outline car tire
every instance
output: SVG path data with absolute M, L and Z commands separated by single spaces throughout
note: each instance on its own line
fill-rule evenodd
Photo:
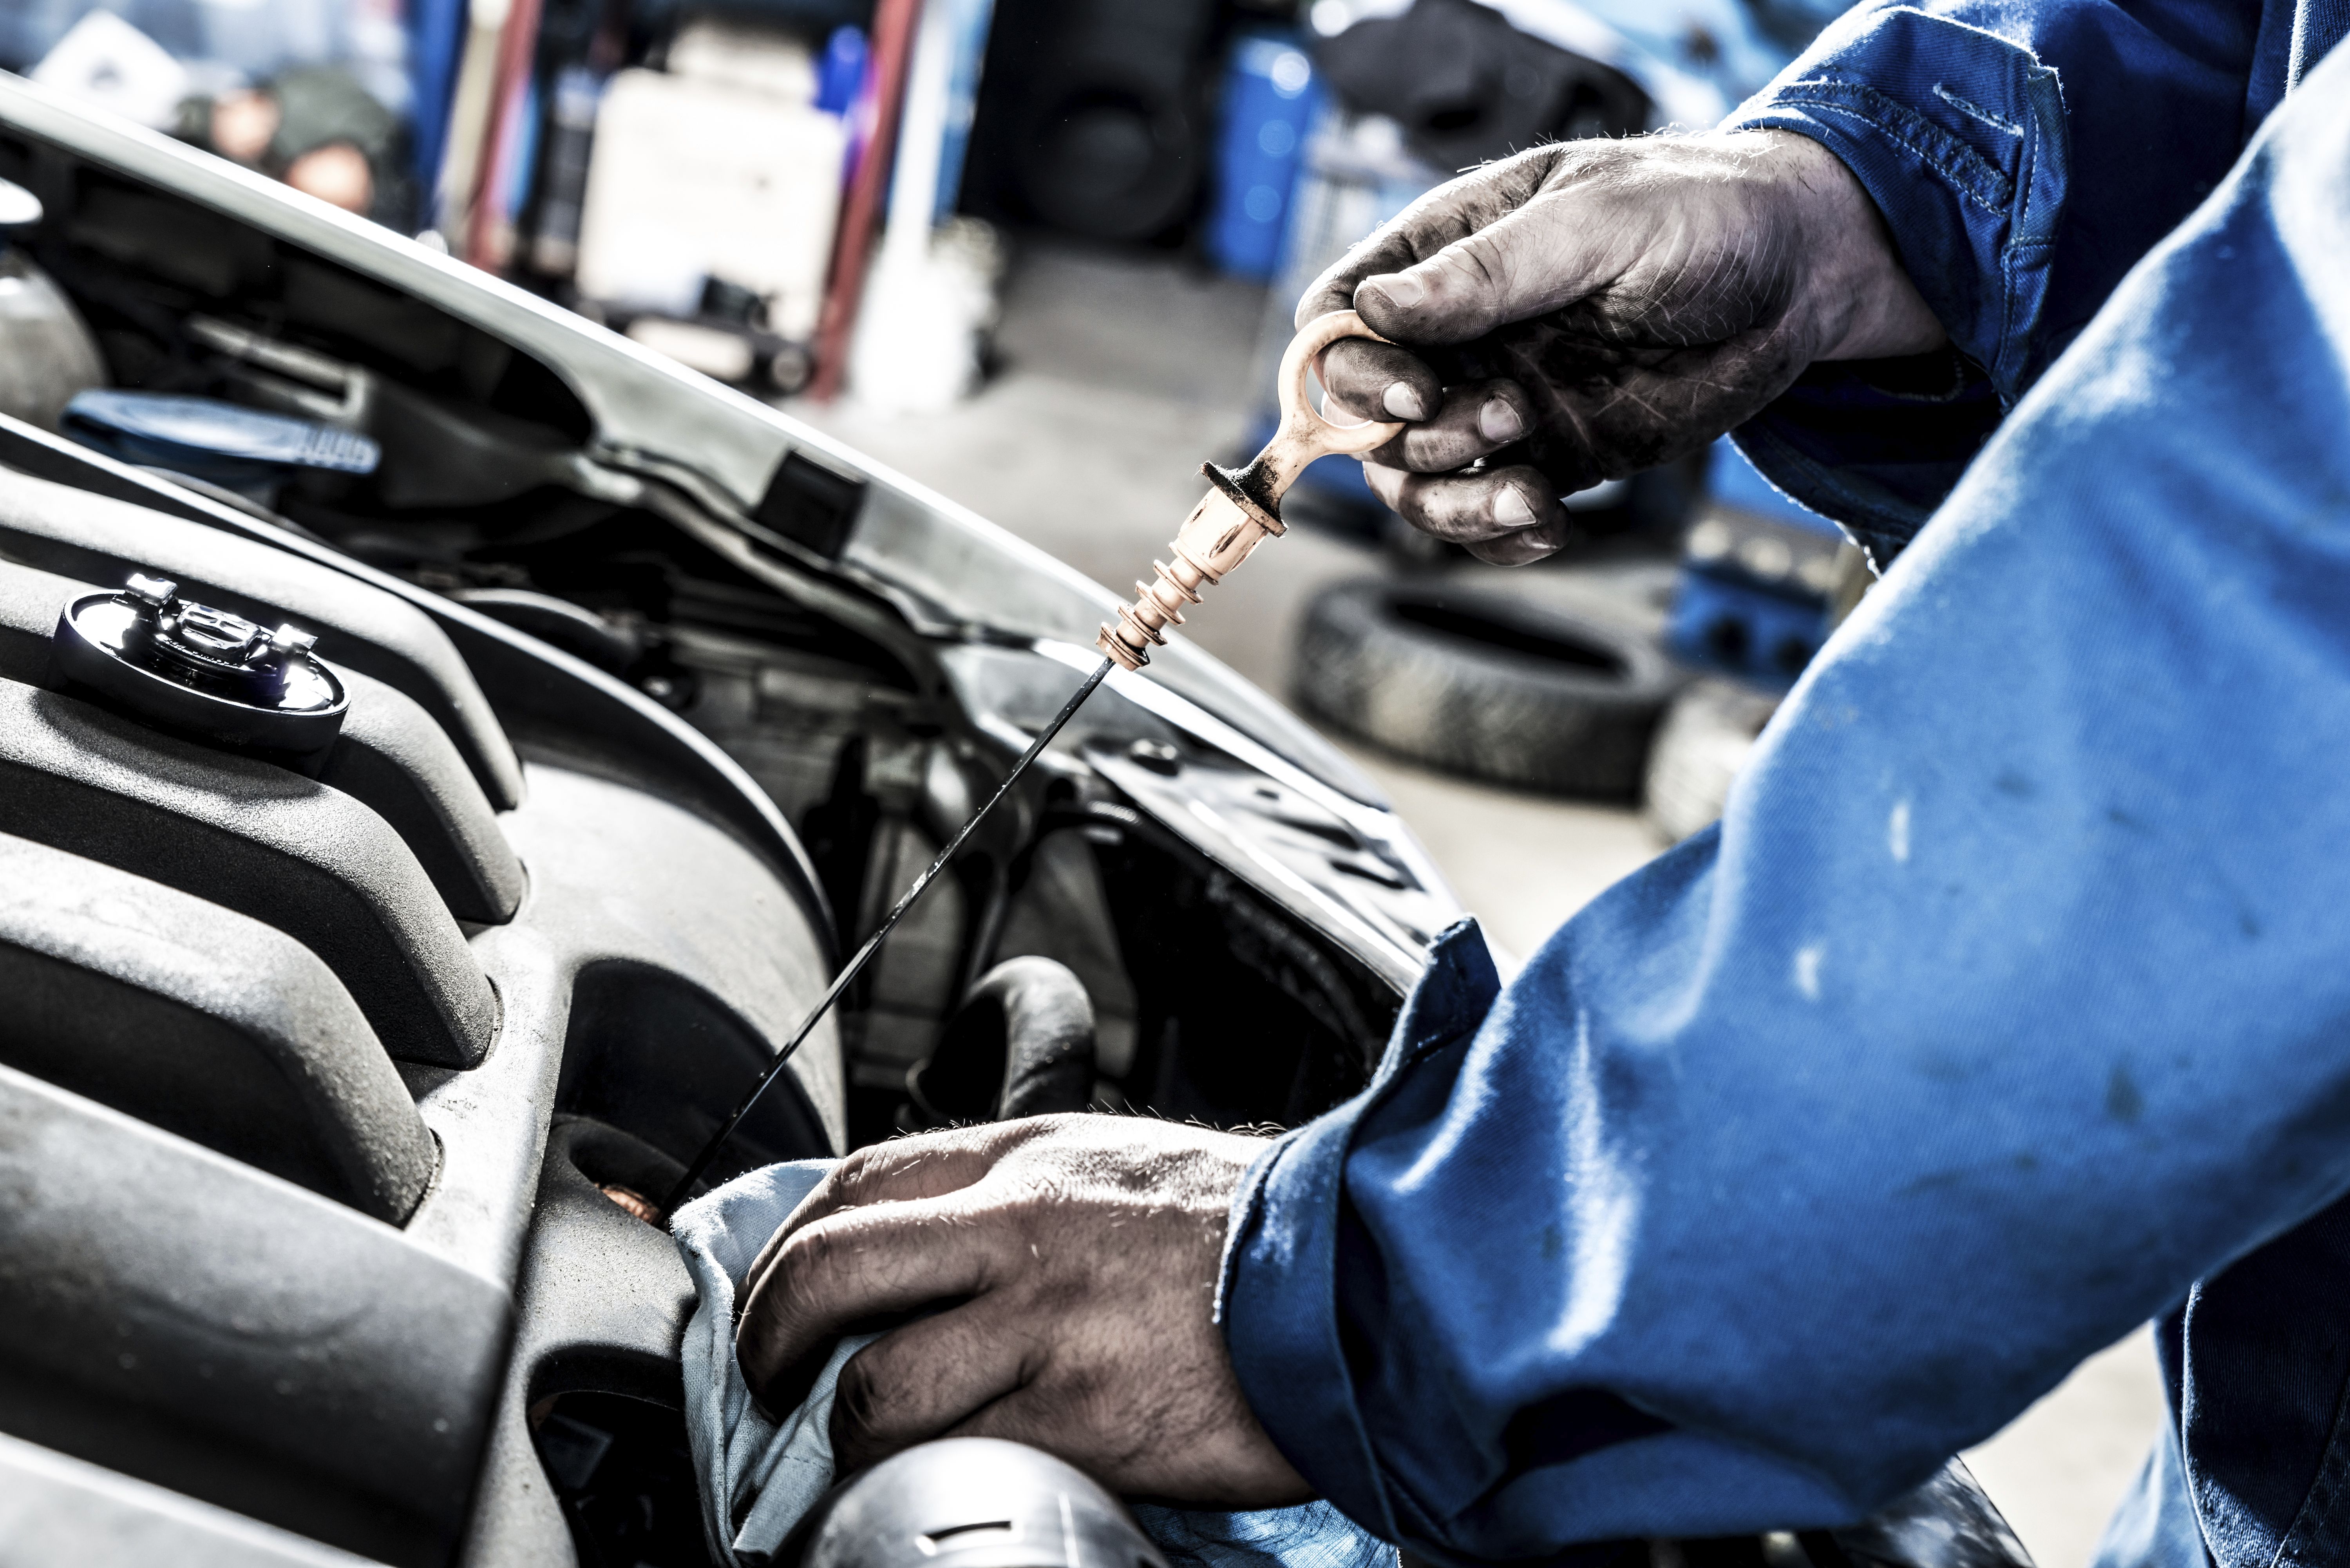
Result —
M 1637 798 L 1658 715 L 1687 678 L 1649 637 L 1505 596 L 1469 589 L 1367 579 L 1335 584 L 1312 601 L 1301 628 L 1295 695 L 1305 711 L 1388 750 L 1449 772 L 1554 794 L 1619 802 Z

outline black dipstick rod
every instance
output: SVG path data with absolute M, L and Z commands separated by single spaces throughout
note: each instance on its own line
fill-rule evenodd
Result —
M 1285 350 L 1276 379 L 1281 419 L 1273 438 L 1244 470 L 1230 472 L 1206 465 L 1211 488 L 1186 519 L 1170 546 L 1172 564 L 1154 562 L 1155 581 L 1136 584 L 1138 597 L 1101 628 L 1096 645 L 1107 657 L 1031 743 L 991 797 L 960 829 L 847 963 L 764 1074 L 692 1162 L 663 1207 L 671 1214 L 685 1200 L 741 1122 L 777 1077 L 802 1043 L 875 955 L 894 927 L 1115 665 L 1135 672 L 1149 662 L 1150 648 L 1164 644 L 1166 629 L 1183 621 L 1182 608 L 1201 603 L 1201 591 L 1236 569 L 1260 544 L 1286 531 L 1277 514 L 1281 499 L 1305 467 L 1322 455 L 1365 453 L 1402 432 L 1401 421 L 1335 425 L 1315 410 L 1306 392 L 1321 351 L 1343 337 L 1360 337 L 1385 342 L 1353 312 L 1342 310 L 1308 322 Z
M 1114 667 L 1114 660 L 1107 657 L 1032 742 L 988 800 L 966 821 L 844 967 L 761 1075 L 696 1157 L 669 1194 L 663 1210 L 671 1215 L 687 1199 L 740 1124 L 778 1077 L 801 1044 L 872 959 L 899 920 L 955 856 L 967 838 L 991 813 Z

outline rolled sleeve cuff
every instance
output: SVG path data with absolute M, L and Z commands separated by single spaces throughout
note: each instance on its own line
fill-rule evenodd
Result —
M 1992 428 L 2054 356 L 2041 327 L 2067 177 L 2070 138 L 2056 75 L 2024 47 L 1952 17 L 1909 6 L 1876 6 L 1848 13 L 1772 85 L 1730 117 L 1726 129 L 1781 129 L 1823 143 L 1856 176 L 1886 220 L 1898 257 L 1977 384 L 1936 398 L 1883 394 L 1860 368 L 1823 364 L 1734 435 L 1773 482 L 1851 529 L 1880 559 L 1898 550 L 1930 514 Z
M 1358 1525 L 1391 1542 L 1421 1533 L 1409 1503 L 1389 1488 L 1368 1437 L 1343 1339 L 1337 1282 L 1346 1208 L 1346 1166 L 1357 1128 L 1413 1070 L 1473 1033 L 1500 992 L 1499 978 L 1475 921 L 1463 919 L 1431 947 L 1430 966 L 1406 1002 L 1374 1083 L 1357 1097 L 1276 1142 L 1253 1167 L 1233 1201 L 1217 1306 L 1238 1380 L 1254 1414 L 1294 1468 Z
M 1731 117 L 1731 129 L 1779 129 L 1812 137 L 1835 154 L 1865 186 L 1888 224 L 1899 259 L 1959 349 L 1985 369 L 2002 400 L 2012 404 L 2046 363 L 2036 341 L 2066 181 L 2069 139 L 2056 74 L 2022 46 L 1959 21 L 1907 6 L 1848 13 L 1770 87 Z
M 1399 1536 L 1357 1405 L 1334 1311 L 1337 1231 L 1347 1151 L 1357 1107 L 1349 1106 L 1289 1135 L 1258 1161 L 1233 1209 L 1220 1306 L 1234 1369 L 1251 1408 L 1290 1463 L 1351 1520 L 1387 1541 Z

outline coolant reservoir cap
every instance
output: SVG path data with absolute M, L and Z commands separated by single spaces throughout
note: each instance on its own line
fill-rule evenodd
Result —
M 344 684 L 332 669 L 313 655 L 316 636 L 287 624 L 272 630 L 233 612 L 183 599 L 172 581 L 134 574 L 121 591 L 81 597 L 65 609 L 53 637 L 54 655 L 59 675 L 157 725 L 234 746 L 294 757 L 322 755 L 337 738 L 349 704 Z
M 338 428 L 203 397 L 101 389 L 78 392 L 67 406 L 63 421 L 67 435 L 130 462 L 155 464 L 231 484 L 304 469 L 351 474 L 372 473 L 380 461 L 380 448 L 369 437 Z

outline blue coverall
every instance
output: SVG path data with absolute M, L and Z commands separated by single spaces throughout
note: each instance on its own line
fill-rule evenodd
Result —
M 1766 472 L 1899 559 L 1798 684 L 1733 793 L 1725 820 L 1613 888 L 1559 931 L 1503 989 L 1471 926 L 1440 942 L 1369 1091 L 1277 1143 L 1237 1200 L 1220 1311 L 1249 1401 L 1295 1467 L 1358 1521 L 1441 1563 L 1556 1560 L 1582 1542 L 1833 1524 L 1856 1519 L 1998 1428 L 2098 1347 L 2156 1318 L 2171 1419 L 2101 1548 L 2108 1565 L 2350 1563 L 2350 47 L 2334 51 L 2350 0 L 1960 0 L 1856 10 L 1737 118 L 1817 137 L 1852 166 L 1885 213 L 1908 269 L 1972 366 L 1903 390 L 1888 367 L 1821 367 L 1738 435 Z

